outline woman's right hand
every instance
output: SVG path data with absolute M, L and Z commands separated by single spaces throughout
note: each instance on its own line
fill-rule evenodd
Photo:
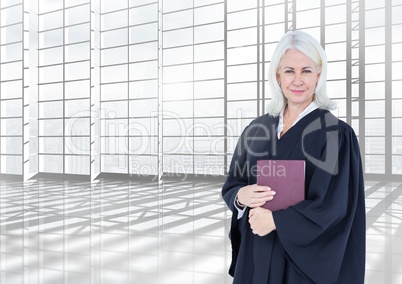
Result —
M 247 206 L 251 208 L 259 207 L 263 206 L 266 202 L 271 200 L 273 199 L 276 192 L 272 190 L 271 189 L 270 187 L 266 186 L 262 186 L 255 184 L 246 186 L 240 188 L 237 195 L 238 201 L 241 204 Z

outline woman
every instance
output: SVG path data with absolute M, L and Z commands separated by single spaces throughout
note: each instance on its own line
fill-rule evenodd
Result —
M 232 262 L 229 272 L 234 278 L 234 283 L 244 284 L 317 283 L 364 283 L 365 255 L 365 206 L 364 185 L 359 148 L 355 133 L 350 126 L 334 117 L 330 112 L 335 106 L 326 93 L 326 77 L 327 65 L 325 52 L 317 41 L 309 35 L 300 31 L 285 33 L 274 52 L 269 71 L 269 81 L 272 92 L 272 100 L 268 107 L 268 113 L 254 120 L 244 131 L 235 150 L 227 178 L 222 190 L 222 195 L 229 208 L 233 212 L 230 235 L 232 243 Z M 266 159 L 281 160 L 302 160 L 306 161 L 305 176 L 305 200 L 287 208 L 273 212 L 261 206 L 275 198 L 275 189 L 257 185 L 254 169 L 257 161 Z

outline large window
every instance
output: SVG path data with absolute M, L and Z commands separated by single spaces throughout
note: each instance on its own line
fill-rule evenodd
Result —
M 402 134 L 400 130 L 402 98 L 402 58 L 399 51 L 402 45 L 401 1 L 330 0 L 326 1 L 262 0 L 198 0 L 182 1 L 158 0 L 119 1 L 81 0 L 58 1 L 46 0 L 1 0 L 0 119 L 0 174 L 30 177 L 34 173 L 72 174 L 96 177 L 100 173 L 133 175 L 190 174 L 225 175 L 238 138 L 251 120 L 264 113 L 271 97 L 267 74 L 274 47 L 285 32 L 296 29 L 307 31 L 320 41 L 328 55 L 328 93 L 339 105 L 333 114 L 352 125 L 359 138 L 366 175 L 378 177 L 400 176 L 402 165 Z

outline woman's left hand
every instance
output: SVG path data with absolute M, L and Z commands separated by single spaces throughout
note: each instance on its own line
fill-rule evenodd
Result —
M 270 210 L 264 208 L 258 207 L 249 210 L 249 221 L 253 234 L 259 235 L 260 236 L 264 236 L 276 229 L 276 228 L 272 213 Z

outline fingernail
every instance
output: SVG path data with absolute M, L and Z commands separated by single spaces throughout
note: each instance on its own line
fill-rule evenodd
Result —
M 275 195 L 277 193 L 275 191 L 271 191 L 271 195 Z

